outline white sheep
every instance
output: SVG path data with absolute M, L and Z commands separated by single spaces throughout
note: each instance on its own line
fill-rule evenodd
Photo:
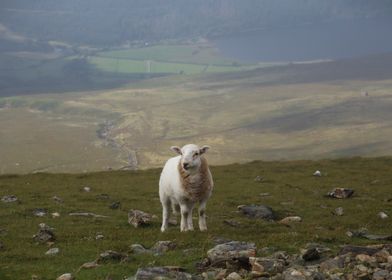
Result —
M 170 214 L 170 205 L 175 214 L 180 209 L 181 217 L 181 222 L 180 227 L 181 231 L 193 230 L 192 212 L 196 203 L 199 203 L 198 211 L 199 213 L 199 227 L 200 231 L 207 231 L 205 208 L 207 201 L 211 194 L 213 187 L 213 182 L 211 173 L 206 160 L 203 155 L 210 147 L 204 146 L 200 148 L 196 145 L 192 144 L 188 144 L 181 148 L 174 146 L 170 149 L 180 155 L 170 158 L 166 163 L 161 174 L 159 184 L 159 194 L 163 209 L 162 216 L 162 223 L 161 232 L 167 231 Z

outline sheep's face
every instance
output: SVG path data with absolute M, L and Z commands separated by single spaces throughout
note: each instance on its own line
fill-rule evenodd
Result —
M 171 147 L 171 150 L 181 155 L 181 165 L 183 169 L 189 171 L 197 169 L 201 164 L 201 158 L 200 160 L 201 155 L 205 153 L 210 147 L 208 146 L 204 146 L 200 148 L 196 145 L 192 144 L 188 144 L 180 148 L 176 146 Z

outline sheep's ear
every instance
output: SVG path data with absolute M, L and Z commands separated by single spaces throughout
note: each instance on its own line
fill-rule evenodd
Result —
M 207 152 L 208 149 L 209 151 L 210 147 L 211 146 L 206 146 L 206 145 L 200 148 L 200 154 L 203 154 Z
M 178 154 L 182 155 L 181 148 L 177 146 L 172 146 L 170 149 Z

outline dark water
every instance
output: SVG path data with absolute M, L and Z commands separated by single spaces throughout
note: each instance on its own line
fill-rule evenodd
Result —
M 376 19 L 344 20 L 319 24 L 312 24 L 294 27 L 276 28 L 246 32 L 239 34 L 215 39 L 213 41 L 223 55 L 244 61 L 252 62 L 257 61 L 261 62 L 284 61 L 300 61 L 322 59 L 330 59 L 347 58 L 380 53 L 392 52 L 392 15 L 391 18 Z

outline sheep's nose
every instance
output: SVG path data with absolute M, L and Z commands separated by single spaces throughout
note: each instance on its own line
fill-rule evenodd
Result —
M 183 163 L 183 167 L 186 171 L 189 167 L 189 163 Z

